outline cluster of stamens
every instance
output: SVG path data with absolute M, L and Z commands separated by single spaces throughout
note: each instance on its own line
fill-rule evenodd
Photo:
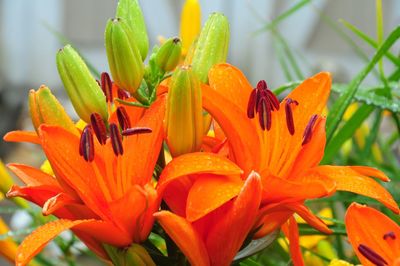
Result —
M 262 129 L 265 130 L 265 129 L 270 130 L 272 124 L 271 113 L 276 110 L 279 110 L 279 101 L 272 91 L 268 89 L 268 87 L 265 81 L 261 79 L 258 83 L 256 88 L 251 92 L 248 104 L 247 112 L 247 116 L 252 119 L 258 113 L 259 122 Z
M 100 145 L 105 145 L 109 139 L 110 140 L 113 151 L 116 156 L 122 155 L 124 151 L 122 143 L 123 137 L 147 133 L 152 133 L 151 129 L 147 127 L 132 127 L 126 110 L 123 106 L 119 106 L 116 110 L 117 117 L 119 126 L 115 123 L 109 123 L 108 128 L 106 123 L 103 119 L 100 114 L 96 113 L 91 114 L 90 119 L 90 123 L 83 129 L 80 140 L 79 149 L 79 153 L 85 160 L 89 162 L 93 161 L 95 156 L 94 146 L 94 141 L 93 132 L 96 137 Z M 110 103 L 113 101 L 112 88 L 112 81 L 107 73 L 101 73 L 101 81 L 100 85 L 106 97 L 106 101 Z M 124 90 L 120 89 L 118 91 L 118 98 L 125 99 L 131 97 Z

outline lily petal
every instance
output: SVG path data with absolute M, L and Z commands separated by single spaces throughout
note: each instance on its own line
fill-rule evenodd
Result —
M 45 245 L 58 235 L 65 230 L 72 228 L 78 225 L 90 222 L 95 220 L 78 220 L 74 221 L 61 219 L 46 224 L 38 228 L 34 231 L 27 237 L 24 240 L 20 245 L 17 250 L 17 254 L 15 260 L 16 266 L 22 266 L 28 264 L 29 261 L 44 248 Z
M 22 131 L 18 130 L 16 131 L 12 131 L 7 133 L 3 138 L 4 141 L 11 142 L 27 142 L 35 144 L 41 144 L 41 143 L 40 139 L 35 131 Z
M 239 194 L 244 182 L 239 176 L 227 176 L 207 175 L 203 175 L 198 177 L 191 188 L 188 196 L 186 210 L 186 217 L 190 223 L 199 219 L 219 207 Z
M 234 202 L 232 206 L 227 212 L 222 219 L 217 220 L 215 225 L 211 229 L 206 240 L 206 244 L 212 265 L 230 265 L 231 262 L 240 248 L 250 231 L 254 226 L 261 199 L 261 194 L 262 190 L 260 177 L 256 172 L 252 172 L 247 179 L 240 193 Z M 223 249 L 221 249 L 221 245 L 223 245 Z
M 332 179 L 336 181 L 337 185 L 337 190 L 347 191 L 370 197 L 377 200 L 396 213 L 399 213 L 399 208 L 396 202 L 388 191 L 376 181 L 363 174 L 377 174 L 382 177 L 381 172 L 374 169 L 367 169 L 370 167 L 362 167 L 334 166 L 319 166 L 311 170 L 315 173 L 322 175 Z
M 361 244 L 365 245 L 372 249 L 388 262 L 389 265 L 394 265 L 395 259 L 400 257 L 400 245 L 395 243 L 400 235 L 400 227 L 393 221 L 391 219 L 380 212 L 372 208 L 355 203 L 354 203 L 348 208 L 345 219 L 346 228 L 350 242 L 354 248 L 355 251 L 362 264 L 367 266 L 374 265 L 359 252 L 358 247 Z M 389 237 L 384 240 L 384 235 L 392 231 L 397 239 L 395 241 Z
M 202 152 L 195 153 L 191 153 L 182 155 L 173 159 L 164 169 L 160 177 L 158 185 L 158 189 L 159 193 L 162 193 L 166 186 L 171 182 L 183 176 L 194 174 L 204 174 L 227 175 L 239 175 L 243 172 L 238 166 L 229 160 L 223 157 L 219 156 L 215 154 Z
M 71 204 L 79 204 L 80 202 L 75 199 L 68 194 L 62 192 L 53 197 L 49 198 L 44 204 L 42 210 L 42 214 L 46 216 L 51 214 L 57 210 Z
M 40 170 L 33 167 L 21 164 L 17 164 L 16 163 L 12 164 L 8 164 L 7 167 L 15 174 L 28 186 L 32 186 L 49 185 L 61 188 L 59 184 L 56 179 L 52 176 L 45 173 Z
M 302 253 L 300 248 L 299 235 L 298 226 L 296 221 L 294 217 L 292 215 L 287 222 L 282 228 L 283 231 L 286 236 L 289 240 L 289 249 L 290 253 L 293 263 L 294 266 L 303 266 L 305 265 L 302 257 Z
M 196 266 L 208 266 L 210 265 L 208 253 L 203 241 L 193 227 L 187 220 L 168 211 L 161 211 L 154 214 L 154 215 L 160 224 L 167 233 L 174 241 L 180 249 L 187 257 L 191 265 Z

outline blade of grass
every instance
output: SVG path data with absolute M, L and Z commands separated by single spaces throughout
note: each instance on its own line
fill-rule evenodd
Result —
M 378 43 L 366 34 L 360 30 L 355 26 L 343 19 L 340 19 L 339 22 L 341 22 L 344 26 L 350 30 L 372 47 L 376 49 L 379 47 Z M 397 57 L 389 51 L 386 51 L 384 55 L 397 66 L 400 67 L 400 58 Z
M 260 29 L 255 32 L 255 34 L 257 34 L 276 28 L 276 27 L 279 23 L 283 21 L 302 8 L 311 2 L 310 0 L 303 0 L 299 2 L 292 7 L 287 10 L 274 19 L 269 23 Z
M 354 134 L 355 132 L 369 115 L 371 114 L 374 109 L 374 106 L 363 104 L 343 126 L 331 140 L 327 146 L 326 145 L 324 157 L 321 164 L 326 164 L 331 162 L 333 158 L 337 153 L 346 140 L 350 139 Z
M 329 143 L 332 137 L 340 122 L 345 111 L 351 102 L 361 83 L 373 68 L 381 57 L 386 53 L 395 42 L 399 39 L 400 35 L 400 26 L 397 26 L 391 33 L 385 41 L 384 41 L 371 60 L 359 73 L 350 83 L 346 91 L 335 103 L 330 110 L 327 121 L 327 142 Z
M 290 72 L 289 68 L 283 55 L 282 49 L 277 43 L 277 41 L 274 41 L 274 49 L 277 55 L 278 60 L 282 70 L 283 70 L 286 80 L 289 81 L 293 80 L 293 78 Z

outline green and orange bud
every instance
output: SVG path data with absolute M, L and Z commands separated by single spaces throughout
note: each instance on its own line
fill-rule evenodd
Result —
M 133 34 L 133 38 L 134 38 L 137 46 L 141 55 L 142 61 L 144 61 L 147 55 L 149 48 L 149 41 L 148 37 L 145 23 L 144 19 L 138 0 L 119 0 L 116 13 L 116 18 L 122 18 L 127 24 L 130 28 Z
M 108 118 L 108 114 L 106 100 L 104 95 L 99 85 L 91 74 L 89 69 L 81 57 L 70 45 L 67 45 L 57 53 L 57 65 L 58 71 L 68 95 L 72 103 L 75 110 L 80 118 L 89 123 L 90 123 L 90 115 L 93 113 L 99 113 L 105 122 Z
M 110 258 L 115 266 L 128 266 L 132 265 L 149 266 L 154 266 L 156 265 L 148 253 L 145 248 L 138 244 L 133 243 L 128 249 L 122 249 L 111 246 L 105 244 L 103 245 Z
M 211 67 L 216 64 L 225 62 L 227 57 L 230 36 L 229 29 L 229 23 L 227 19 L 223 14 L 217 13 L 212 13 L 206 22 L 201 32 L 194 51 L 193 57 L 189 56 L 190 62 L 185 61 L 185 64 L 191 64 L 193 71 L 202 83 L 208 83 L 208 72 Z
M 105 43 L 109 65 L 114 82 L 120 87 L 135 95 L 142 81 L 144 73 L 144 66 L 137 44 L 137 40 L 128 25 L 122 19 L 118 18 L 116 19 L 112 19 L 108 21 L 105 32 Z
M 171 153 L 175 157 L 187 153 L 198 151 L 200 150 L 201 145 L 204 132 L 203 128 L 202 103 L 201 87 L 200 82 L 189 66 L 183 66 L 175 70 L 170 83 L 167 104 L 165 124 L 165 128 L 167 143 Z
M 49 88 L 45 86 L 41 86 L 37 91 L 33 90 L 34 89 L 30 90 L 28 100 L 31 118 L 36 132 L 41 124 L 56 125 L 60 126 L 71 132 L 76 131 L 76 127 L 70 117 L 68 116 L 63 107 L 53 94 Z
M 180 39 L 178 38 L 170 38 L 163 44 L 157 52 L 157 53 L 155 57 L 155 62 L 158 67 L 162 70 L 166 72 L 168 71 L 172 71 L 178 64 L 179 63 L 182 49 L 182 45 Z
M 186 0 L 182 10 L 181 16 L 180 29 L 180 36 L 182 40 L 182 51 L 184 55 L 186 55 L 193 43 L 199 35 L 201 26 L 201 9 L 198 0 Z

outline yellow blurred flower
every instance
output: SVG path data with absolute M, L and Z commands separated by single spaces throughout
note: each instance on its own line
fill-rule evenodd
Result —
M 333 259 L 330 263 L 329 266 L 354 266 L 354 265 L 342 260 L 337 259 Z
M 16 252 L 18 245 L 9 238 L 8 239 L 2 240 L 0 240 L 0 255 L 11 262 L 14 262 L 14 260 Z M 6 234 L 9 230 L 9 229 L 5 222 L 0 218 L 0 235 Z
M 186 0 L 182 10 L 181 16 L 180 29 L 180 37 L 182 41 L 182 54 L 185 55 L 189 49 L 193 42 L 198 36 L 200 32 L 201 26 L 201 9 L 198 0 Z

